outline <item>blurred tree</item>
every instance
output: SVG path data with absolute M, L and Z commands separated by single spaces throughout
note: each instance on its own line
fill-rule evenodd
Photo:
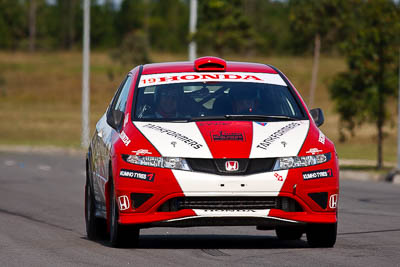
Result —
M 34 52 L 36 47 L 36 16 L 37 4 L 36 0 L 30 0 L 29 3 L 29 48 L 30 52 Z
M 42 4 L 37 6 L 36 26 L 37 34 L 37 45 L 44 49 L 71 49 L 77 41 L 81 40 L 82 10 L 79 0 L 56 0 L 53 5 L 43 0 L 34 0 L 37 2 L 45 2 Z
M 37 11 L 36 20 L 36 48 L 45 50 L 58 48 L 62 48 L 59 39 L 60 32 L 59 28 L 60 22 L 59 23 L 58 9 L 56 5 L 50 5 L 47 3 L 37 7 L 36 13 Z
M 321 44 L 321 39 L 327 40 L 332 40 L 332 38 L 338 30 L 343 21 L 343 16 L 348 13 L 347 8 L 351 7 L 348 3 L 352 1 L 342 0 L 289 0 L 290 12 L 290 26 L 294 36 L 293 42 L 301 45 L 299 46 L 305 48 L 304 44 L 310 44 L 309 40 L 314 40 L 314 50 L 312 74 L 308 104 L 310 108 L 313 108 L 314 104 L 315 91 L 318 73 Z
M 3 68 L 5 68 L 0 65 L 0 98 L 3 97 L 5 97 L 7 94 L 6 86 L 6 82 L 3 76 Z
M 115 26 L 117 11 L 114 7 L 114 4 L 112 0 L 107 0 L 102 4 L 94 2 L 91 7 L 91 46 L 94 48 L 107 48 L 114 47 L 119 43 L 117 33 L 117 29 Z
M 27 37 L 27 26 L 25 13 L 27 15 L 25 5 L 20 1 L 0 0 L 0 48 L 13 49 L 18 49 L 20 41 Z
M 62 0 L 58 0 L 59 13 L 60 17 L 60 23 L 61 21 L 60 28 L 61 40 L 63 47 L 67 49 L 71 49 L 76 40 L 75 27 L 76 14 L 79 14 L 81 16 L 82 13 L 80 12 L 79 7 L 80 1 L 76 0 L 67 0 L 69 1 Z
M 250 23 L 254 28 L 256 34 L 255 39 L 256 48 L 257 52 L 262 54 L 281 53 L 287 55 L 292 49 L 292 37 L 289 26 L 289 6 L 287 1 L 256 0 L 244 0 L 244 12 Z
M 138 65 L 150 63 L 149 52 L 149 48 L 147 44 L 147 39 L 146 35 L 143 31 L 137 30 L 125 35 L 125 37 L 121 44 L 122 45 L 111 54 L 112 58 L 120 61 L 123 65 L 127 65 L 131 67 Z
M 387 117 L 386 101 L 388 97 L 396 95 L 397 79 L 397 66 L 400 30 L 400 11 L 393 1 L 387 0 L 361 0 L 353 1 L 352 19 L 347 21 L 353 34 L 349 39 L 344 41 L 343 48 L 347 58 L 348 72 L 339 73 L 330 87 L 330 92 L 343 125 L 353 133 L 355 126 L 367 122 L 375 123 L 377 130 L 377 168 L 381 168 L 383 163 L 382 153 L 383 133 L 383 127 Z M 343 130 L 340 129 L 343 138 L 344 136 Z
M 189 28 L 188 24 L 189 18 L 189 6 L 184 2 L 180 0 L 153 0 L 150 8 L 148 21 L 149 43 L 151 48 L 163 51 L 179 52 L 187 49 L 188 37 L 187 39 Z
M 131 67 L 136 65 L 145 64 L 150 62 L 149 58 L 148 29 L 148 23 L 151 6 L 149 0 L 138 0 L 134 1 L 130 0 L 123 0 L 120 8 L 116 15 L 115 19 L 116 35 L 118 40 L 117 47 L 111 54 L 112 59 L 118 60 L 121 64 L 130 66 Z
M 144 25 L 145 16 L 146 12 L 146 8 L 148 8 L 143 0 L 134 0 L 136 1 L 128 0 L 123 0 L 119 11 L 116 17 L 115 24 L 119 40 L 120 42 L 124 39 L 126 34 L 133 32 L 131 31 L 142 29 Z
M 197 36 L 193 37 L 197 40 L 199 49 L 202 50 L 210 49 L 216 52 L 218 56 L 223 56 L 224 53 L 228 51 L 237 53 L 240 52 L 249 52 L 255 45 L 255 39 L 256 35 L 254 30 L 247 17 L 244 15 L 243 10 L 244 5 L 242 0 L 204 0 L 199 1 L 198 22 Z

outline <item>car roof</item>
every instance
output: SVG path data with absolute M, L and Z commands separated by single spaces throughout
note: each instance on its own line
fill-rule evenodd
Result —
M 195 68 L 195 62 L 185 61 L 182 62 L 175 62 L 155 63 L 143 65 L 142 75 L 143 74 L 171 73 L 186 72 L 197 72 Z M 264 64 L 258 63 L 240 62 L 230 61 L 226 61 L 226 67 L 225 72 L 247 72 L 266 73 L 277 74 L 276 70 L 269 66 Z

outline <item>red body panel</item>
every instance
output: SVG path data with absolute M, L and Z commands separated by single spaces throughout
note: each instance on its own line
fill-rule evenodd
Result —
M 252 122 L 246 121 L 248 122 L 213 121 L 208 122 L 198 122 L 196 123 L 214 158 L 249 158 L 252 142 Z M 231 140 L 222 140 L 226 136 Z

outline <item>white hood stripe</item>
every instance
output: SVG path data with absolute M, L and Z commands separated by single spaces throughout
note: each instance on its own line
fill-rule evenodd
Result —
M 211 153 L 195 122 L 185 123 L 149 122 L 134 122 L 135 125 L 141 132 L 153 145 L 160 153 L 163 157 L 177 157 L 200 158 L 212 158 Z
M 302 121 L 280 122 L 270 122 L 263 126 L 253 121 L 253 141 L 250 156 L 250 158 L 279 157 L 292 156 L 296 156 L 299 152 L 307 135 L 309 127 L 309 120 L 304 120 Z

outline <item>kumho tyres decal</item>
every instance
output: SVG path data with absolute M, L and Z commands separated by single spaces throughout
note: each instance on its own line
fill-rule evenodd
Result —
M 318 170 L 306 172 L 303 172 L 302 175 L 304 180 L 318 179 L 321 178 L 333 177 L 332 170 L 333 169 L 324 169 L 322 170 Z
M 299 152 L 307 135 L 309 127 L 309 120 L 304 120 L 302 121 L 278 122 L 270 122 L 264 126 L 261 125 L 255 122 L 253 124 L 253 139 L 250 158 L 275 157 L 296 156 Z
M 120 177 L 122 177 L 136 179 L 153 182 L 155 177 L 155 174 L 141 171 L 130 170 L 126 169 L 121 169 L 120 172 Z
M 151 122 L 134 122 L 135 125 L 140 131 L 164 157 L 179 157 L 202 158 L 212 158 L 210 151 L 199 130 L 195 123 L 196 122 L 184 123 Z
M 212 81 L 217 82 L 219 81 L 224 82 L 242 82 L 261 83 L 265 83 L 286 86 L 286 84 L 283 80 L 278 74 L 262 73 L 240 72 L 218 72 L 216 73 L 172 73 L 154 74 L 142 75 L 139 83 L 139 87 L 151 86 L 156 85 L 175 83 L 202 82 Z

